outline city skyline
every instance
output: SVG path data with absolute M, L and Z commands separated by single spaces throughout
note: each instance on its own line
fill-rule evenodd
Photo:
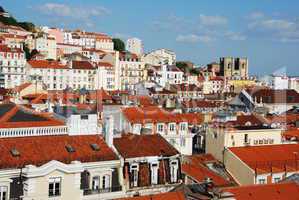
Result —
M 35 1 L 27 0 L 22 2 L 24 7 L 15 6 L 15 2 L 3 1 L 2 5 L 8 12 L 21 21 L 31 21 L 37 25 L 72 29 L 81 28 L 90 31 L 99 31 L 124 39 L 131 37 L 137 37 L 143 40 L 146 52 L 158 48 L 167 48 L 176 52 L 179 60 L 188 60 L 201 65 L 214 61 L 219 61 L 218 57 L 227 56 L 249 57 L 250 74 L 259 75 L 272 73 L 282 68 L 290 75 L 298 75 L 296 70 L 298 66 L 295 62 L 299 45 L 299 22 L 296 10 L 299 5 L 298 1 L 278 2 L 273 0 L 242 2 L 235 0 L 225 4 L 219 1 L 212 3 L 208 1 L 202 1 L 198 2 L 192 1 L 187 4 L 182 1 L 164 1 L 160 3 L 131 1 L 126 3 L 113 1 L 96 1 L 90 0 L 83 3 L 79 1 Z

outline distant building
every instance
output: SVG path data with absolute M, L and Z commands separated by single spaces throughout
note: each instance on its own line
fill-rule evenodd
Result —
M 220 58 L 220 75 L 225 77 L 229 79 L 234 79 L 232 78 L 239 79 L 244 79 L 248 78 L 248 59 L 246 58 L 239 58 L 227 57 L 224 57 Z
M 167 49 L 159 49 L 152 51 L 146 54 L 142 57 L 142 60 L 146 63 L 144 64 L 155 65 L 153 66 L 166 64 L 171 65 L 175 65 L 176 61 L 176 56 L 175 52 L 172 51 Z
M 13 88 L 20 85 L 26 81 L 26 72 L 25 68 L 26 64 L 26 60 L 24 51 L 20 48 L 13 48 L 9 47 L 6 45 L 0 45 L 0 88 Z
M 142 40 L 141 40 L 137 38 L 129 38 L 126 43 L 126 50 L 135 54 L 139 55 L 143 55 L 143 45 Z

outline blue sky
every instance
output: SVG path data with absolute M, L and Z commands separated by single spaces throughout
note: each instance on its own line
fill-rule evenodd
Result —
M 219 56 L 234 56 L 249 57 L 250 73 L 260 75 L 274 72 L 282 68 L 290 75 L 299 75 L 298 69 L 299 45 L 299 0 L 293 0 L 177 0 L 87 0 L 83 1 L 75 0 L 12 0 L 2 0 L 2 6 L 19 20 L 31 21 L 38 25 L 45 25 L 71 29 L 79 28 L 91 31 L 105 32 L 113 36 L 125 39 L 129 37 L 140 37 L 144 42 L 145 50 L 149 51 L 156 48 L 168 48 L 175 51 L 179 60 L 190 60 L 197 64 L 206 64 L 213 61 L 218 61 Z

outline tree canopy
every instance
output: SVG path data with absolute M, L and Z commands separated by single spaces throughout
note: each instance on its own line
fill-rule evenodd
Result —
M 114 44 L 114 50 L 119 51 L 125 51 L 125 45 L 123 41 L 121 39 L 117 38 L 113 38 L 112 40 Z

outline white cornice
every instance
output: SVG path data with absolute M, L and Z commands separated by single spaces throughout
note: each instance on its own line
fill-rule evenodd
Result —
M 23 171 L 24 175 L 28 178 L 45 176 L 46 175 L 52 172 L 57 170 L 66 173 L 70 174 L 71 173 L 80 173 L 84 171 L 83 167 L 81 162 L 77 161 L 75 161 L 70 164 L 65 164 L 55 160 L 53 160 L 49 162 L 39 167 L 38 167 L 31 165 L 27 165 Z

